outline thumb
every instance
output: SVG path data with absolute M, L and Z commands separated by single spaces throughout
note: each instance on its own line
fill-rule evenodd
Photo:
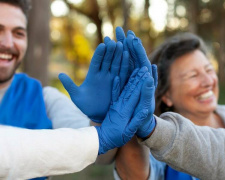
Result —
M 58 77 L 61 82 L 63 85 L 65 89 L 66 89 L 72 99 L 72 97 L 73 95 L 77 93 L 78 88 L 71 78 L 67 75 L 64 73 L 60 73 Z

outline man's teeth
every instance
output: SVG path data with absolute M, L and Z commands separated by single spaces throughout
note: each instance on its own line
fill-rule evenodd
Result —
M 213 92 L 211 91 L 209 91 L 205 93 L 198 97 L 200 98 L 197 99 L 203 100 L 208 98 L 212 96 L 213 94 Z
M 13 55 L 9 54 L 6 54 L 0 53 L 0 59 L 8 60 L 12 59 Z

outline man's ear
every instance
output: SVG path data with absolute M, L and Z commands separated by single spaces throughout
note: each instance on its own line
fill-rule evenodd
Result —
M 162 95 L 162 100 L 168 107 L 172 107 L 173 105 L 173 103 L 170 97 L 171 97 L 170 93 L 168 90 L 163 97 Z

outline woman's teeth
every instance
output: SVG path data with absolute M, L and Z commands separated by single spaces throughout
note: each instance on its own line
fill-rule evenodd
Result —
M 205 93 L 198 97 L 199 100 L 203 100 L 208 98 L 212 96 L 213 94 L 213 92 L 211 91 L 209 91 Z

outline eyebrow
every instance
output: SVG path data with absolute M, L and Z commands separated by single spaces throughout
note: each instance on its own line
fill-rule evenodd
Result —
M 15 30 L 21 30 L 26 32 L 27 30 L 28 29 L 21 26 L 19 26 L 12 29 Z M 3 28 L 6 27 L 1 24 L 0 25 L 0 28 Z
M 211 63 L 208 64 L 204 66 L 206 68 L 210 66 L 214 67 L 213 66 Z
M 17 27 L 12 30 L 21 30 L 27 32 L 27 29 L 23 27 Z

